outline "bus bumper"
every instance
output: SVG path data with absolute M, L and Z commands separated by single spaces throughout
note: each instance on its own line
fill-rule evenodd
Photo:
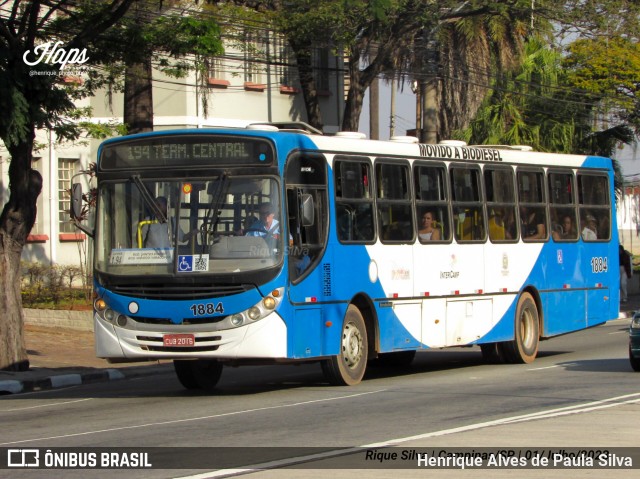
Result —
M 153 331 L 138 329 L 120 328 L 94 314 L 96 357 L 111 359 L 139 359 L 214 358 L 223 359 L 256 358 L 283 359 L 287 357 L 287 331 L 285 323 L 277 313 L 273 312 L 259 321 L 239 328 L 217 331 L 201 331 L 202 327 L 198 328 L 182 327 L 178 330 L 172 328 L 165 330 Z M 192 347 L 164 347 L 163 342 L 164 334 L 193 334 L 196 344 Z

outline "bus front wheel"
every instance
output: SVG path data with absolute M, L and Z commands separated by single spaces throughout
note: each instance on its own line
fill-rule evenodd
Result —
M 503 343 L 503 350 L 507 363 L 529 363 L 533 362 L 537 355 L 539 343 L 539 316 L 536 304 L 531 294 L 525 292 L 519 298 L 516 311 L 514 339 L 510 341 Z
M 174 360 L 174 369 L 181 384 L 187 389 L 201 389 L 207 391 L 212 391 L 216 386 L 221 376 L 223 364 L 216 360 L 210 360 L 200 359 L 198 360 Z
M 343 321 L 340 345 L 340 354 L 322 361 L 322 368 L 326 379 L 333 385 L 345 385 L 349 386 L 357 384 L 361 381 L 364 375 L 366 368 L 368 356 L 368 345 L 366 328 L 364 320 L 360 311 L 355 305 L 349 305 Z

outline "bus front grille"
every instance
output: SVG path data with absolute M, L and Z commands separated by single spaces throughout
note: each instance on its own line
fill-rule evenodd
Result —
M 206 298 L 223 297 L 242 293 L 254 288 L 256 286 L 244 284 L 224 285 L 190 285 L 145 284 L 141 285 L 114 285 L 110 287 L 114 293 L 131 297 L 147 299 L 180 300 L 192 300 Z

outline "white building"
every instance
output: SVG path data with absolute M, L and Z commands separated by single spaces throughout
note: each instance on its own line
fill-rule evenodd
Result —
M 228 48 L 223 56 L 211 59 L 208 78 L 197 78 L 195 71 L 184 78 L 176 79 L 155 71 L 153 77 L 154 129 L 187 128 L 200 128 L 212 126 L 241 126 L 255 122 L 306 121 L 306 113 L 295 64 L 285 41 L 269 32 L 259 41 L 252 41 L 252 48 Z M 43 190 L 38 200 L 38 216 L 22 254 L 22 260 L 52 264 L 79 265 L 83 260 L 85 252 L 91 252 L 90 240 L 71 223 L 69 215 L 70 201 L 68 193 L 74 175 L 96 161 L 96 153 L 99 141 L 69 143 L 59 143 L 50 131 L 38 131 L 36 142 L 46 146 L 34 153 L 35 160 L 33 165 L 43 176 Z M 342 58 L 330 55 L 329 50 L 317 50 L 314 67 L 325 132 L 331 133 L 339 130 L 344 103 L 344 83 Z M 108 95 L 105 90 L 93 97 L 84 100 L 80 106 L 92 106 L 93 121 L 113 121 L 122 123 L 123 107 L 123 94 Z M 9 160 L 7 151 L 0 141 L 0 200 L 4 206 L 9 196 L 8 166 Z M 206 96 L 208 107 L 205 113 L 202 96 Z M 67 82 L 79 81 L 78 77 L 66 77 Z

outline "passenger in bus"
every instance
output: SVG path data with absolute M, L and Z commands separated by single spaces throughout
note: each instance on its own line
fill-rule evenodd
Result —
M 554 240 L 562 240 L 577 239 L 577 231 L 574 224 L 572 217 L 569 215 L 564 215 L 562 219 L 562 223 L 560 225 L 560 231 L 554 231 L 552 234 Z
M 424 241 L 433 240 L 440 240 L 441 238 L 440 230 L 434 226 L 435 218 L 433 211 L 428 210 L 423 213 L 421 223 L 422 227 L 419 231 L 419 238 Z
M 493 208 L 489 220 L 489 234 L 491 240 L 500 240 L 511 239 L 513 238 L 512 234 L 506 227 L 504 216 L 504 210 L 501 208 Z
M 157 222 L 142 226 L 143 247 L 150 248 L 171 248 L 171 243 L 172 233 L 176 227 L 176 221 L 175 217 L 168 218 L 167 198 L 163 196 L 159 196 L 154 200 L 157 206 L 163 214 L 167 222 Z M 199 230 L 195 229 L 185 234 L 178 224 L 177 226 L 178 240 L 181 244 L 188 240 Z M 161 220 L 154 216 L 146 219 Z
M 528 207 L 522 207 L 521 210 L 522 234 L 523 238 L 528 240 L 539 239 L 546 239 L 546 229 L 544 219 L 543 217 L 536 209 Z
M 581 234 L 583 240 L 588 241 L 594 241 L 598 239 L 597 232 L 597 222 L 594 216 L 588 213 L 583 220 L 583 228 Z
M 260 207 L 259 214 L 261 217 L 250 226 L 245 233 L 245 236 L 266 237 L 270 237 L 275 239 L 279 239 L 280 233 L 279 222 L 275 218 L 274 209 L 270 203 L 263 203 Z

